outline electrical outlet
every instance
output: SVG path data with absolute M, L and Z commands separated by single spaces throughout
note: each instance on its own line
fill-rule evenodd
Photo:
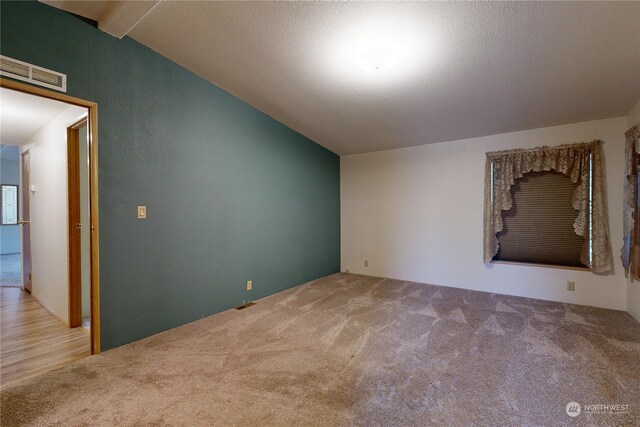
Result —
M 570 291 L 575 291 L 575 282 L 571 281 L 568 281 L 567 284 L 567 290 Z
M 248 280 L 250 281 L 247 281 L 247 291 L 252 290 L 252 280 Z
M 368 264 L 368 260 L 364 260 L 364 266 L 367 267 L 368 267 L 369 263 Z

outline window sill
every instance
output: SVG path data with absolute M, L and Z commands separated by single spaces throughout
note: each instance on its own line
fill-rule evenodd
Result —
M 567 266 L 547 264 L 533 263 L 522 262 L 512 261 L 506 261 L 496 260 L 491 262 L 491 264 L 515 265 L 532 267 L 549 268 L 569 270 L 580 271 L 584 271 L 586 272 L 591 271 L 586 267 Z

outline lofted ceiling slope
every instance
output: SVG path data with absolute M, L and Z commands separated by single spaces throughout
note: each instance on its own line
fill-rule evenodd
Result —
M 124 3 L 44 0 L 48 4 L 101 22 L 116 16 L 134 24 L 127 35 L 179 64 L 340 155 L 369 152 L 624 115 L 640 97 L 640 2 L 414 2 L 161 2 L 138 11 L 117 10 Z M 381 43 L 402 53 L 392 69 L 375 74 L 357 67 L 355 55 L 369 43 Z

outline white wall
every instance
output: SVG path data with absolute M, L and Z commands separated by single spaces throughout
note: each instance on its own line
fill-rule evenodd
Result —
M 627 311 L 640 322 L 640 282 L 631 280 L 627 281 Z M 636 124 L 640 123 L 640 99 L 627 116 L 627 128 L 630 128 Z
M 627 128 L 630 128 L 636 124 L 640 123 L 640 99 L 635 105 L 629 112 L 627 118 Z
M 627 124 L 626 117 L 609 119 L 386 151 L 341 157 L 341 258 L 342 270 L 348 269 L 352 272 L 491 292 L 625 310 L 627 295 L 625 279 L 619 256 L 622 239 L 622 171 L 624 155 L 624 133 Z M 497 150 L 589 141 L 603 139 L 607 180 L 607 190 L 612 248 L 614 256 L 615 273 L 607 276 L 596 275 L 591 272 L 520 265 L 484 264 L 482 260 L 485 152 Z M 567 280 L 576 281 L 576 292 L 566 291 Z M 364 260 L 369 260 L 369 267 L 364 267 Z
M 82 108 L 71 106 L 39 131 L 20 148 L 22 152 L 30 150 L 30 184 L 36 186 L 36 191 L 30 194 L 31 224 L 32 294 L 39 302 L 61 319 L 68 323 L 68 208 L 67 167 L 67 142 L 66 131 L 67 127 L 77 121 L 86 112 Z

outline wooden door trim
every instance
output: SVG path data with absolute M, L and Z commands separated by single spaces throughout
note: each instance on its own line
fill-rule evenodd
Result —
M 88 125 L 88 118 L 86 117 L 81 118 L 81 119 L 69 126 L 67 127 L 74 130 L 78 130 L 82 127 L 86 125 Z
M 89 188 L 90 232 L 91 286 L 91 346 L 92 354 L 100 353 L 100 291 L 99 246 L 99 209 L 98 186 L 98 107 L 97 103 L 23 83 L 0 77 L 0 87 L 60 101 L 88 109 L 89 147 Z
M 68 326 L 72 328 L 82 326 L 82 251 L 81 234 L 76 224 L 81 224 L 80 165 L 79 128 L 87 123 L 87 118 L 83 119 L 67 128 L 67 170 L 68 192 L 68 265 L 69 275 L 68 286 Z
M 31 273 L 32 269 L 31 256 L 32 252 L 31 249 L 30 226 L 30 192 L 29 188 L 30 184 L 30 165 L 28 173 L 24 171 L 24 160 L 25 156 L 29 156 L 29 166 L 30 164 L 30 150 L 26 149 L 20 156 L 20 193 L 19 198 L 23 199 L 19 205 L 20 207 L 19 216 L 21 220 L 25 220 L 24 208 L 28 206 L 29 213 L 28 224 L 27 226 L 29 230 L 29 243 L 28 247 L 29 261 L 29 270 L 28 287 L 26 286 L 25 279 L 24 265 L 25 263 L 25 225 L 23 222 L 20 230 L 21 248 L 22 285 L 21 289 L 30 293 L 31 295 L 32 285 Z M 25 175 L 27 175 L 27 182 L 25 183 Z

